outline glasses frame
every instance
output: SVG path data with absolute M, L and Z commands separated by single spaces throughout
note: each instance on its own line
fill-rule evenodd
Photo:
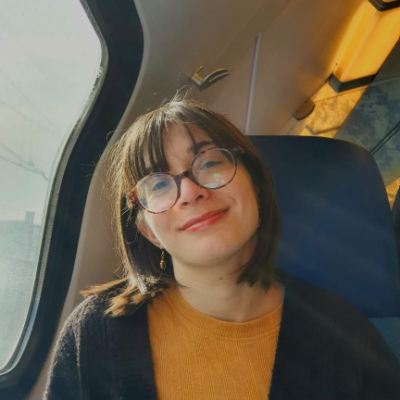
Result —
M 193 159 L 190 165 L 189 169 L 177 175 L 172 174 L 167 172 L 158 172 L 152 173 L 142 178 L 128 194 L 128 199 L 131 204 L 135 208 L 139 207 L 148 212 L 152 214 L 160 214 L 165 212 L 175 206 L 179 199 L 181 195 L 181 182 L 184 178 L 188 178 L 199 187 L 209 190 L 217 190 L 222 188 L 226 186 L 233 180 L 236 175 L 237 169 L 237 153 L 244 153 L 243 149 L 237 145 L 236 147 L 226 148 L 214 148 L 203 151 L 196 155 Z M 231 155 L 233 159 L 234 163 L 234 170 L 233 174 L 231 178 L 228 182 L 223 185 L 216 188 L 211 188 L 203 186 L 198 182 L 196 180 L 193 174 L 193 165 L 198 158 L 205 153 L 215 150 L 223 150 L 228 151 Z M 140 184 L 146 179 L 152 176 L 162 174 L 171 176 L 174 180 L 177 186 L 178 191 L 177 196 L 174 202 L 168 209 L 158 212 L 151 211 L 146 208 L 140 201 L 137 194 Z

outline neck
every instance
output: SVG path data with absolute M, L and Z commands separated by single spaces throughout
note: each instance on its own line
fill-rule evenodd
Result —
M 258 284 L 251 287 L 247 284 L 237 285 L 237 279 L 240 274 L 241 270 L 229 268 L 225 265 L 213 266 L 208 265 L 201 268 L 186 267 L 179 263 L 174 262 L 174 272 L 176 280 L 186 288 L 177 288 L 185 301 L 199 312 L 217 319 L 232 322 L 245 322 L 259 318 L 267 314 L 272 311 L 283 301 L 284 289 L 282 285 L 274 283 L 267 292 Z

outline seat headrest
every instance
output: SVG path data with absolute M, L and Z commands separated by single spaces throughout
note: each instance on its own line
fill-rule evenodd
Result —
M 249 136 L 270 169 L 274 179 L 277 198 L 282 220 L 282 232 L 277 260 L 277 267 L 348 299 L 369 317 L 400 317 L 400 284 L 398 255 L 390 208 L 382 178 L 373 157 L 362 147 L 345 141 L 313 137 L 275 136 Z

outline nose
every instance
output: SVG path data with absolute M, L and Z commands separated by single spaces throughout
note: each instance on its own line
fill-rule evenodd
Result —
M 180 196 L 177 203 L 180 206 L 186 206 L 190 204 L 194 204 L 199 200 L 208 198 L 210 194 L 210 190 L 203 188 L 199 186 L 188 177 L 184 177 L 180 183 Z

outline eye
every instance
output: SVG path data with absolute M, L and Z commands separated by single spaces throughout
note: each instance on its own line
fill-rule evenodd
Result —
M 164 189 L 170 185 L 170 182 L 166 181 L 160 181 L 156 183 L 155 183 L 152 188 L 152 192 L 156 192 Z
M 211 169 L 212 168 L 216 166 L 221 164 L 221 162 L 219 161 L 206 161 L 208 162 L 204 162 L 201 166 L 201 170 Z

